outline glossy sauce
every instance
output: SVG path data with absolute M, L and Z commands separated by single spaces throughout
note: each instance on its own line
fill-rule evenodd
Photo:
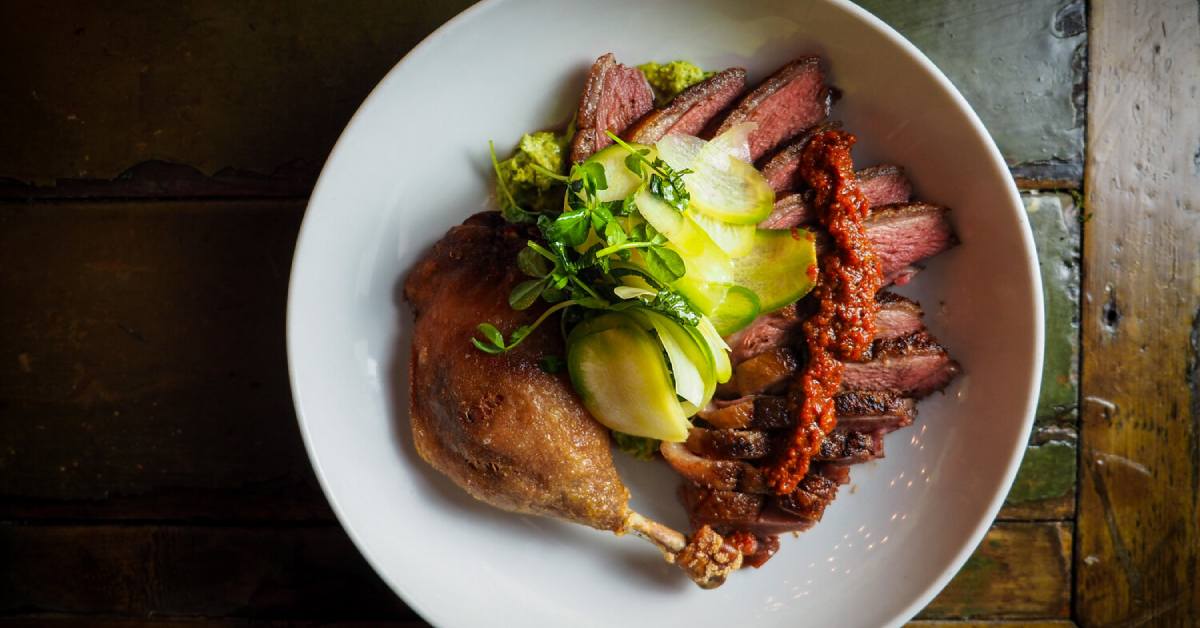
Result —
M 850 152 L 857 138 L 839 129 L 815 134 L 802 152 L 798 176 L 814 191 L 818 218 L 836 244 L 821 257 L 818 282 L 812 293 L 817 309 L 803 324 L 809 361 L 789 395 L 789 412 L 799 419 L 778 460 L 767 472 L 772 489 L 779 494 L 790 494 L 808 471 L 812 456 L 818 453 L 825 436 L 836 427 L 836 412 L 832 397 L 840 390 L 844 368 L 842 362 L 861 359 L 870 346 L 875 333 L 876 302 L 874 298 L 882 282 L 880 265 L 864 228 L 870 206 L 856 179 Z

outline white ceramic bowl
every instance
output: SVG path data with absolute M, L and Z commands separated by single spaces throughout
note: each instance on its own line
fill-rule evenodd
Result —
M 554 2 L 490 0 L 470 9 L 431 35 L 384 78 L 344 131 L 314 190 L 297 246 L 290 287 L 287 334 L 293 392 L 304 440 L 325 492 L 350 536 L 385 581 L 425 618 L 438 625 L 606 626 L 896 625 L 911 617 L 943 587 L 981 539 L 1010 486 L 1030 430 L 1041 366 L 1042 304 L 1034 247 L 1021 204 L 1001 156 L 974 113 L 948 80 L 913 46 L 873 16 L 844 1 L 749 0 Z M 792 57 L 821 53 L 843 97 L 834 114 L 861 138 L 855 154 L 857 164 L 894 163 L 906 166 L 920 198 L 949 206 L 963 244 L 933 261 L 908 290 L 926 306 L 929 325 L 966 369 L 946 393 L 922 402 L 917 425 L 887 437 L 887 459 L 854 468 L 852 488 L 844 489 L 818 526 L 796 538 L 784 538 L 781 552 L 762 569 L 738 572 L 720 590 L 700 591 L 645 543 L 551 520 L 508 514 L 477 503 L 422 462 L 412 447 L 406 408 L 410 316 L 399 295 L 403 276 L 449 227 L 490 205 L 486 141 L 511 147 L 522 132 L 558 124 L 570 117 L 590 61 L 610 50 L 627 63 L 686 58 L 708 68 L 745 66 L 753 83 Z M 674 492 L 677 481 L 664 465 L 618 459 L 638 510 L 682 528 L 687 524 Z

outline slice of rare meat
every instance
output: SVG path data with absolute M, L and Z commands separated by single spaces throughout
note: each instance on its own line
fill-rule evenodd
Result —
M 962 369 L 932 336 L 923 330 L 903 337 L 877 341 L 873 344 L 870 357 L 867 361 L 846 363 L 842 383 L 844 389 L 892 391 L 919 398 L 944 388 Z
M 866 196 L 871 207 L 900 203 L 905 203 L 911 200 L 912 186 L 902 167 L 893 165 L 880 165 L 861 170 L 856 173 L 859 182 L 860 188 Z
M 876 316 L 876 340 L 900 337 L 919 331 L 923 328 L 923 311 L 919 303 L 915 301 L 890 291 L 884 290 L 876 293 L 876 301 L 879 306 Z
M 892 277 L 910 265 L 938 254 L 956 245 L 958 240 L 948 219 L 948 208 L 925 203 L 903 203 L 883 206 L 872 210 L 866 222 L 867 235 L 881 264 L 884 278 Z
M 798 332 L 797 324 L 802 320 L 798 313 L 796 304 L 793 303 L 771 312 L 759 316 L 748 326 L 725 339 L 732 351 L 731 360 L 736 364 L 776 348 L 790 346 L 793 332 Z
M 650 145 L 671 134 L 699 135 L 704 128 L 736 98 L 741 94 L 745 87 L 745 70 L 741 68 L 731 68 L 720 72 L 680 93 L 665 106 L 651 111 L 627 129 L 623 134 L 628 141 Z
M 796 176 L 799 166 L 801 153 L 813 135 L 819 132 L 841 128 L 841 121 L 829 121 L 807 129 L 794 139 L 765 160 L 760 170 L 773 190 L 779 195 L 796 190 L 799 183 Z
M 571 146 L 571 163 L 580 162 L 611 143 L 606 131 L 620 135 L 635 121 L 651 110 L 653 106 L 653 92 L 643 73 L 635 68 L 619 64 L 609 52 L 596 60 L 589 73 L 576 115 L 577 130 Z
M 879 430 L 889 431 L 912 424 L 916 414 L 915 400 L 887 390 L 844 390 L 835 395 L 834 400 L 839 430 L 868 432 Z M 713 427 L 728 430 L 777 430 L 792 427 L 795 421 L 788 408 L 787 400 L 784 396 L 759 395 L 744 397 L 727 401 L 716 401 L 698 413 L 698 417 Z
M 735 366 L 745 361 L 772 350 L 794 346 L 801 332 L 800 325 L 804 319 L 795 303 L 759 316 L 750 325 L 725 339 L 732 350 L 731 359 Z M 879 307 L 876 319 L 876 339 L 893 338 L 910 334 L 923 328 L 921 307 L 916 302 L 888 291 L 881 291 L 875 296 Z
M 783 142 L 826 118 L 831 106 L 831 91 L 827 88 L 819 57 L 812 56 L 798 59 L 782 67 L 752 91 L 742 98 L 716 129 L 714 135 L 719 134 L 739 123 L 750 121 L 758 125 L 749 137 L 751 160 L 756 161 Z
M 801 149 L 808 139 L 807 135 L 801 140 L 786 147 L 764 166 L 763 173 L 778 195 L 772 213 L 758 225 L 762 229 L 786 229 L 816 222 L 817 217 L 812 206 L 809 190 L 796 190 L 795 172 L 799 164 L 799 149 L 792 153 L 791 148 L 798 145 Z M 901 167 L 886 165 L 864 169 L 856 173 L 862 190 L 872 208 L 907 202 L 911 199 L 911 186 Z
M 686 447 L 694 454 L 707 458 L 723 460 L 757 460 L 771 455 L 773 444 L 769 432 L 762 430 L 713 429 L 693 427 L 689 431 Z M 883 457 L 882 431 L 872 432 L 853 432 L 837 430 L 828 435 L 814 460 L 851 464 Z
M 777 198 L 770 214 L 757 227 L 764 229 L 788 229 L 809 224 L 815 222 L 817 218 L 808 193 L 802 192 L 791 192 Z

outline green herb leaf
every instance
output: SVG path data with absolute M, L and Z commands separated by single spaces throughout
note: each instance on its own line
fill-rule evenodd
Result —
M 670 206 L 681 212 L 685 210 L 690 202 L 690 195 L 683 181 L 683 176 L 693 171 L 687 169 L 676 171 L 660 159 L 656 159 L 652 165 L 654 171 L 649 180 L 648 190 L 651 194 L 660 198 Z
M 510 293 L 508 300 L 510 307 L 518 311 L 527 309 L 534 304 L 543 291 L 549 279 L 530 279 L 517 284 Z
M 672 290 L 663 290 L 658 292 L 654 299 L 646 305 L 651 309 L 669 316 L 682 323 L 694 327 L 700 323 L 700 315 L 682 295 Z
M 562 248 L 578 246 L 586 241 L 589 229 L 588 213 L 586 209 L 580 209 L 561 213 L 553 222 L 547 235 L 552 240 L 551 245 L 560 244 Z
M 610 246 L 622 244 L 627 240 L 627 235 L 621 225 L 617 221 L 613 220 L 607 223 L 603 230 L 605 241 Z
M 517 256 L 517 264 L 519 269 L 528 276 L 535 277 L 544 277 L 552 270 L 547 258 L 530 246 L 521 250 Z
M 489 341 L 494 345 L 500 348 L 504 348 L 505 346 L 503 335 L 495 326 L 489 323 L 482 323 L 477 326 L 478 331 Z
M 648 223 L 637 223 L 631 230 L 629 235 L 631 240 L 637 242 L 643 242 L 648 241 L 647 233 Z
M 587 202 L 587 194 L 583 180 L 577 179 L 568 184 L 566 196 L 569 209 L 576 210 L 582 210 L 586 208 Z
M 681 257 L 672 250 L 662 246 L 653 246 L 644 250 L 644 256 L 646 260 L 648 270 L 657 278 L 665 283 L 670 283 L 684 276 L 686 272 L 686 267 Z
M 604 190 L 608 188 L 605 172 L 602 164 L 595 161 L 590 161 L 575 167 L 573 176 L 578 176 L 583 183 L 585 188 L 593 195 L 600 190 Z
M 479 339 L 472 337 L 471 340 L 472 344 L 479 350 L 492 355 L 503 353 L 505 349 L 481 342 Z
M 630 215 L 637 210 L 636 204 L 634 200 L 635 194 L 631 194 L 625 198 L 621 202 L 620 214 L 626 216 Z
M 632 152 L 624 159 L 625 167 L 636 175 L 642 176 L 643 172 L 642 164 L 645 161 L 642 155 L 636 152 Z

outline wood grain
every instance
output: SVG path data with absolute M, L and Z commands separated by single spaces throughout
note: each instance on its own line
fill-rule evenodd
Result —
M 430 624 L 419 619 L 403 620 L 345 620 L 283 620 L 231 618 L 122 618 L 40 613 L 9 617 L 0 617 L 0 626 L 7 628 L 229 628 L 427 628 Z M 1036 624 L 1027 628 L 1060 628 L 1055 624 Z M 1022 628 L 1026 625 L 999 624 L 996 628 Z M 989 628 L 994 624 L 980 624 Z
M 380 582 L 335 525 L 273 527 L 124 525 L 6 525 L 0 525 L 0 614 L 79 614 L 167 619 L 184 616 L 280 619 L 413 620 L 411 612 Z M 993 528 L 965 568 L 922 614 L 922 618 L 1061 618 L 1067 616 L 1070 574 L 1070 525 L 1058 523 L 999 523 Z
M 986 621 L 954 620 L 916 620 L 905 625 L 911 628 L 1071 628 L 1077 625 L 1070 620 L 990 620 Z
M 271 619 L 412 620 L 416 617 L 377 577 L 336 525 L 283 527 L 98 526 L 10 525 L 0 525 L 0 614 L 65 613 L 137 617 L 230 617 Z
M 1085 0 L 925 0 L 919 3 L 905 0 L 861 0 L 857 3 L 868 9 L 912 41 L 946 74 L 977 112 L 1016 175 L 1032 187 L 1078 187 L 1081 175 L 1083 145 L 1086 30 Z
M 302 204 L 301 203 L 201 203 L 0 205 L 0 294 L 6 295 L 0 319 L 0 518 L 217 519 L 331 519 L 328 507 L 316 485 L 295 424 L 287 376 L 283 329 L 287 276 Z
M 473 0 L 355 0 L 351 2 L 302 2 L 281 11 L 276 3 L 262 1 L 218 3 L 202 1 L 98 3 L 85 0 L 64 0 L 52 3 L 0 2 L 0 58 L 21 61 L 0 65 L 0 117 L 20 135 L 0 153 L 0 196 L 11 198 L 132 198 L 306 195 L 338 134 L 373 86 L 415 44 Z M 1018 176 L 1034 185 L 1077 185 L 1081 152 L 1081 108 L 1075 97 L 1084 72 L 1077 62 L 1084 39 L 1082 0 L 995 3 L 987 0 L 940 0 L 916 4 L 894 0 L 871 0 L 865 3 L 928 51 L 962 89 L 996 137 Z M 980 73 L 974 65 L 985 56 L 990 71 Z
M 1069 616 L 1070 598 L 1072 529 L 1070 523 L 1036 523 L 998 522 L 993 526 L 973 555 L 950 583 L 917 617 L 923 619 L 970 618 L 1065 618 Z
M 1045 358 L 1034 430 L 1016 479 L 998 518 L 1006 520 L 1065 520 L 1073 517 L 1075 506 L 1076 464 L 1077 453 L 1080 267 L 1080 222 L 1074 200 L 1069 194 L 1032 192 L 1022 195 L 1034 235 L 1043 287 L 1046 326 L 1045 339 Z
M 95 3 L 85 0 L 54 2 L 0 2 L 0 58 L 21 61 L 0 65 L 0 111 L 8 129 L 20 129 L 20 140 L 0 153 L 0 177 L 51 187 L 59 179 L 111 179 L 146 161 L 157 160 L 188 165 L 203 174 L 230 179 L 249 172 L 266 180 L 268 190 L 291 183 L 306 191 L 340 131 L 375 84 L 413 46 L 443 22 L 471 4 L 471 0 L 355 0 L 351 2 L 301 2 L 282 10 L 277 3 L 258 1 L 224 3 L 203 1 Z
M 1076 619 L 1086 626 L 1186 626 L 1200 618 L 1200 506 L 1200 237 L 1200 102 L 1200 7 L 1192 0 L 1099 0 L 1092 7 L 1086 207 L 1092 218 L 1084 225 L 1084 274 L 1081 471 L 1077 553 Z

